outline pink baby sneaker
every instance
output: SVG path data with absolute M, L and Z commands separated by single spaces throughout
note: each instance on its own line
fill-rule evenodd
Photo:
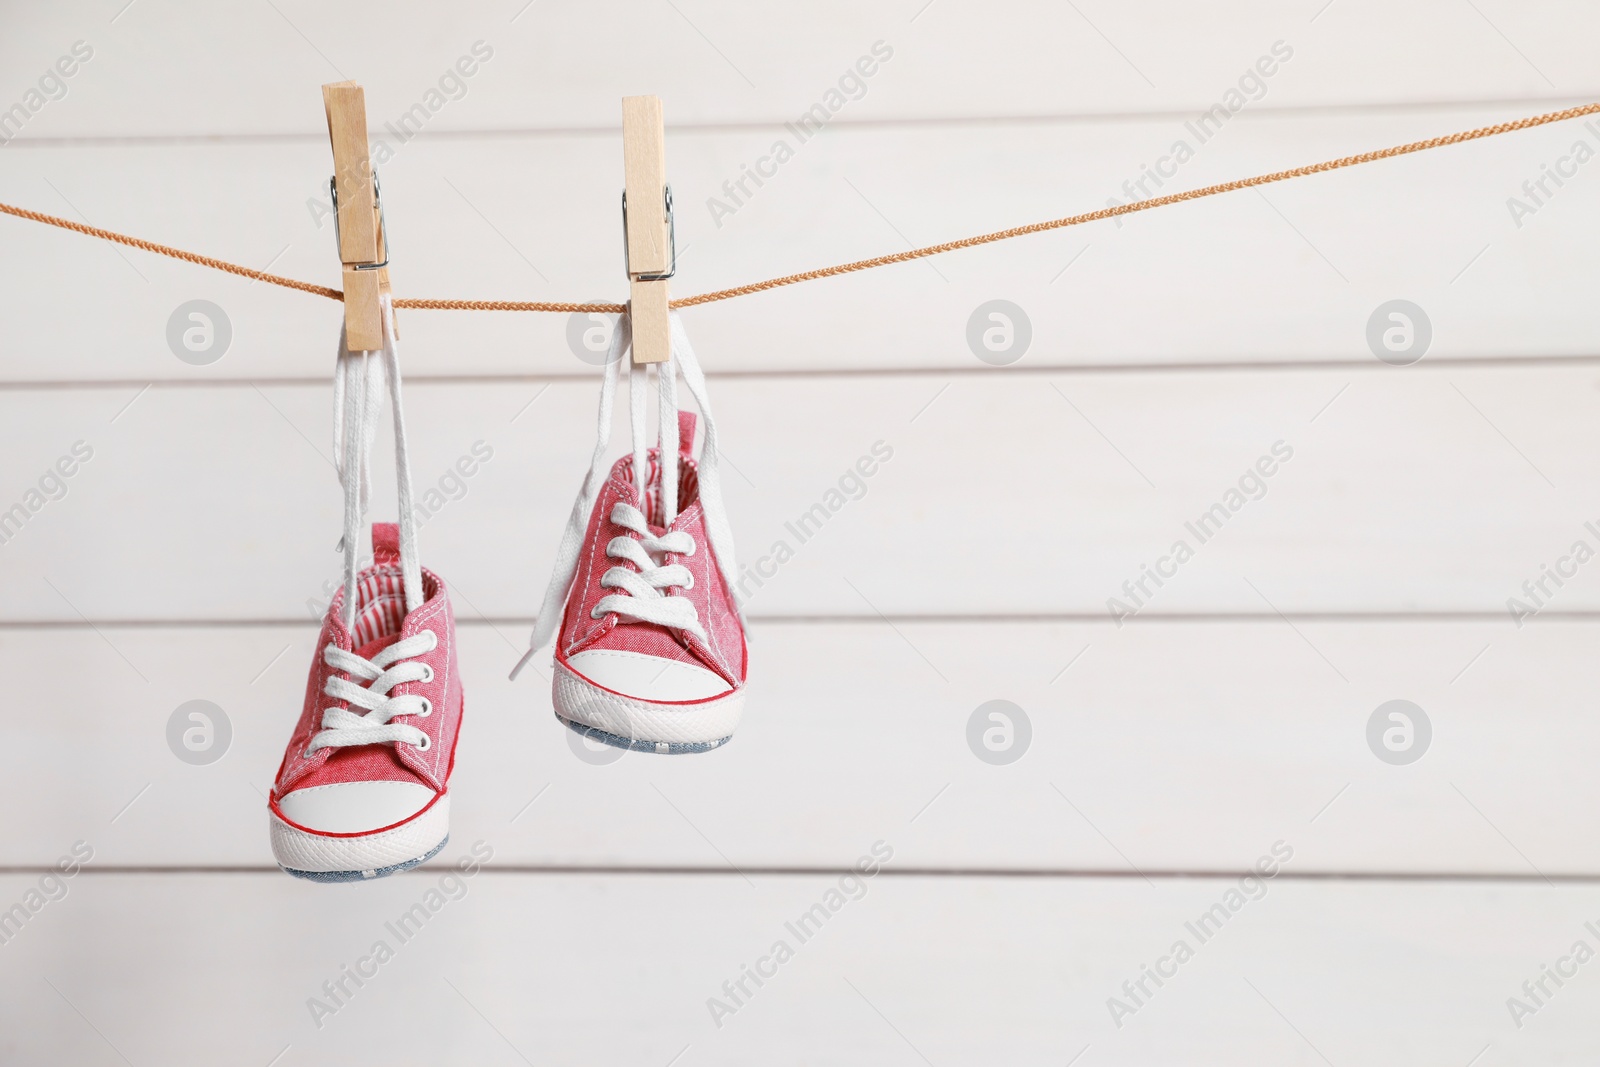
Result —
M 449 786 L 463 704 L 453 614 L 443 581 L 419 566 L 392 321 L 385 321 L 385 349 L 380 353 L 349 352 L 342 344 L 335 393 L 335 438 L 345 490 L 345 582 L 328 608 L 308 682 L 303 709 L 280 766 L 269 801 L 271 846 L 278 864 L 288 873 L 315 881 L 353 881 L 383 876 L 421 864 L 443 848 L 448 836 Z M 372 525 L 373 565 L 356 573 L 356 547 L 369 477 L 368 452 L 386 375 L 394 410 L 401 523 Z
M 629 381 L 635 434 L 634 453 L 617 460 L 606 477 L 604 461 L 618 369 L 627 351 L 627 319 L 618 324 L 602 390 L 599 440 L 589 474 L 569 522 L 528 655 L 542 646 L 560 621 L 554 653 L 554 709 L 562 723 L 598 741 L 634 750 L 672 753 L 703 752 L 729 741 L 743 709 L 748 657 L 744 629 L 728 577 L 737 571 L 717 478 L 715 429 L 702 375 L 679 321 L 673 316 L 673 360 L 657 366 L 661 446 L 643 448 L 645 371 L 635 367 Z M 705 441 L 698 463 L 694 457 L 695 415 L 676 410 L 675 365 L 679 366 L 705 420 Z
M 377 877 L 415 866 L 441 850 L 448 836 L 449 784 L 463 704 L 452 611 L 443 582 L 429 570 L 420 570 L 424 601 L 418 609 L 406 611 L 396 525 L 373 524 L 373 564 L 357 577 L 354 632 L 343 623 L 345 590 L 339 590 L 328 610 L 308 682 L 304 709 L 280 767 L 270 801 L 272 847 L 279 866 L 291 874 L 318 881 L 343 881 Z

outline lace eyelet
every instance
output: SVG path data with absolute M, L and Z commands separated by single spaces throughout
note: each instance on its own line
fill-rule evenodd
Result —
M 422 700 L 423 706 L 422 710 L 416 713 L 417 717 L 424 718 L 431 716 L 433 709 L 431 702 L 425 696 Z
M 423 669 L 427 673 L 419 680 L 424 683 L 431 683 L 434 679 L 434 671 L 430 664 L 423 663 Z
M 431 738 L 426 734 L 422 734 L 422 743 L 414 745 L 418 750 L 418 751 L 425 752 L 431 748 Z

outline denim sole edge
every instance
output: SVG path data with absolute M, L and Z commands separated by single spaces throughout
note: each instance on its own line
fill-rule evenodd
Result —
M 701 753 L 713 750 L 727 744 L 732 735 L 706 742 L 659 742 L 629 738 L 564 718 L 557 712 L 557 719 L 570 729 L 584 737 L 614 747 L 633 751 L 672 755 Z
M 318 883 L 339 883 L 369 881 L 412 869 L 430 860 L 444 849 L 449 840 L 448 835 L 424 855 L 410 860 L 384 867 L 366 871 L 361 870 L 322 872 L 303 871 L 280 865 L 280 869 L 294 877 Z

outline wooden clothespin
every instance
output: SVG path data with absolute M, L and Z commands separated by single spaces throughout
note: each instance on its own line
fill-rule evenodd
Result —
M 342 265 L 345 321 L 348 347 L 352 350 L 376 350 L 382 347 L 382 319 L 379 301 L 380 294 L 389 292 L 388 257 L 378 179 L 370 161 L 364 91 L 358 84 L 346 81 L 322 86 L 334 162 L 334 174 L 331 187 L 335 208 L 336 233 Z
M 630 283 L 630 309 L 633 362 L 639 364 L 666 362 L 670 355 L 668 279 L 675 273 L 675 230 L 670 186 L 666 182 L 662 103 L 657 96 L 623 97 L 623 139 L 625 178 L 623 209 L 625 236 L 625 263 Z

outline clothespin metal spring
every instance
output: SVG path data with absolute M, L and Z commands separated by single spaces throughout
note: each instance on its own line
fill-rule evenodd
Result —
M 631 269 L 631 259 L 627 238 L 627 220 L 628 214 L 626 189 L 622 192 L 621 197 L 624 240 L 625 272 L 633 279 L 639 281 L 663 281 L 675 276 L 676 266 L 675 220 L 671 185 L 664 185 L 664 204 L 669 236 L 669 269 L 664 273 L 646 273 L 634 274 Z
M 372 171 L 375 203 L 378 209 L 384 256 L 383 262 L 350 264 L 352 270 L 376 270 L 388 266 L 391 249 L 391 238 L 387 227 L 386 218 L 377 168 L 373 166 Z M 337 178 L 330 176 L 330 191 L 335 227 L 336 247 L 340 246 L 342 239 L 339 220 Z

